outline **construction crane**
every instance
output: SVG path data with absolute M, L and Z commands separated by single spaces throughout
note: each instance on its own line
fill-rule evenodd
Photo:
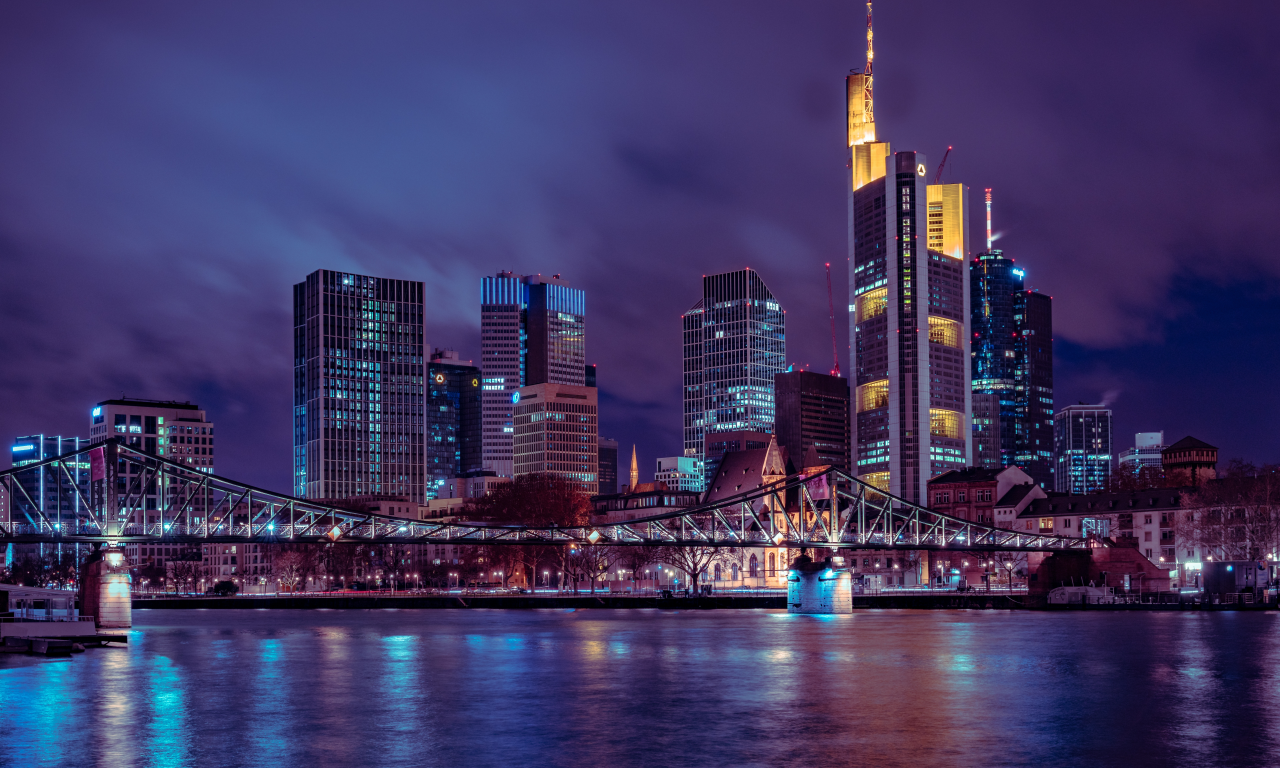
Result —
M 943 158 L 937 169 L 933 182 L 935 185 L 941 183 L 942 174 L 952 148 L 951 146 L 948 146 Z
M 833 368 L 830 374 L 837 377 L 841 376 L 840 368 L 838 362 L 838 351 L 835 326 L 835 319 L 830 268 L 830 264 L 826 262 L 826 273 L 828 292 L 831 333 L 833 348 Z

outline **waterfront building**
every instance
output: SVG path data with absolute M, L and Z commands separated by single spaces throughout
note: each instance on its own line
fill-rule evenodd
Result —
M 850 393 L 848 380 L 842 377 L 808 371 L 788 371 L 775 375 L 775 405 L 777 442 L 797 469 L 811 448 L 816 452 L 816 466 L 830 465 L 846 472 L 850 472 L 851 426 L 849 411 Z
M 745 432 L 772 433 L 774 425 L 774 377 L 785 370 L 785 312 L 756 271 L 749 269 L 703 277 L 702 296 L 682 317 L 684 370 L 683 375 L 683 430 L 684 456 L 704 460 L 705 480 L 714 476 L 716 453 L 712 446 L 724 432 Z
M 216 474 L 216 443 L 215 424 L 197 403 L 136 398 L 103 400 L 91 409 L 90 442 L 97 443 L 112 437 L 120 438 L 129 446 L 144 453 L 163 457 L 204 473 Z M 122 463 L 118 497 L 121 503 L 132 505 L 119 509 L 122 519 L 136 525 L 156 525 L 161 522 L 158 510 L 167 500 L 177 504 L 179 495 L 189 492 L 189 485 L 167 480 L 162 483 L 146 482 L 137 463 Z M 153 565 L 161 567 L 186 553 L 186 548 L 172 543 L 149 545 L 130 543 L 123 546 L 129 562 L 140 566 Z M 190 521 L 197 525 L 204 515 L 204 498 L 193 498 L 188 501 Z
M 1017 467 L 979 467 L 953 470 L 933 478 L 929 483 L 929 507 L 946 515 L 1008 530 L 1013 528 L 1018 517 L 1037 499 L 1046 498 L 1047 494 L 1028 473 Z M 971 552 L 928 552 L 926 570 L 934 585 L 985 584 L 994 576 L 1011 576 L 992 569 L 991 560 L 983 560 Z M 1010 570 L 1025 569 L 1026 556 L 1017 556 L 1004 561 Z
M 695 457 L 679 456 L 659 458 L 656 461 L 655 481 L 665 484 L 671 490 L 686 492 L 700 492 L 704 486 L 704 476 L 701 460 Z
M 1179 478 L 1191 486 L 1199 486 L 1216 477 L 1216 467 L 1218 456 L 1218 448 L 1192 437 L 1188 436 L 1163 449 L 1161 453 L 1161 461 L 1167 476 Z
M 519 388 L 512 394 L 514 431 L 513 450 L 513 474 L 517 476 L 534 473 L 553 475 L 576 483 L 583 492 L 594 495 L 598 490 L 598 460 L 597 392 L 595 388 L 562 384 L 542 383 Z
M 294 344 L 293 479 L 295 495 L 310 499 L 342 499 L 372 495 L 400 495 L 417 502 L 425 502 L 427 478 L 424 449 L 425 390 L 424 321 L 424 284 L 420 281 L 390 279 L 319 269 L 294 286 Z
M 514 475 L 512 394 L 521 387 L 546 383 L 582 387 L 587 385 L 588 368 L 585 362 L 585 292 L 571 287 L 561 276 L 521 275 L 504 271 L 481 280 L 481 313 L 483 426 L 483 469 L 508 477 Z
M 425 441 L 426 499 L 436 498 L 442 485 L 450 478 L 462 477 L 482 470 L 481 394 L 480 369 L 461 359 L 455 350 L 436 350 L 431 356 L 427 371 L 427 398 L 425 414 Z
M 610 494 L 617 493 L 618 475 L 618 453 L 619 445 L 617 440 L 600 437 L 597 444 L 598 456 L 599 493 L 604 494 Z
M 1055 490 L 1061 493 L 1081 494 L 1095 492 L 1105 487 L 1110 476 L 1112 457 L 1111 411 L 1103 405 L 1087 405 L 1082 403 L 1065 407 L 1056 414 L 1054 423 L 1055 467 Z
M 701 491 L 672 488 L 662 480 L 648 483 L 637 483 L 634 487 L 628 486 L 620 493 L 591 496 L 592 512 L 591 524 L 602 525 L 626 522 L 642 517 L 654 516 L 687 508 L 698 504 Z
M 782 481 L 787 475 L 787 459 L 774 437 L 768 434 L 769 441 L 762 447 L 726 452 L 717 463 L 717 469 L 702 497 L 702 504 L 711 504 Z M 742 548 L 726 552 L 718 562 L 720 569 L 718 579 L 714 562 L 708 583 L 728 581 L 755 586 L 781 587 L 786 585 L 792 556 L 800 554 L 785 547 L 762 547 L 758 548 Z M 781 527 L 788 524 L 781 516 L 785 512 L 793 513 L 791 524 L 796 524 L 795 509 L 784 509 L 777 504 L 778 496 L 768 496 L 759 502 L 757 508 L 760 513 L 768 512 L 776 516 L 775 523 Z
M 1162 452 L 1165 448 L 1163 431 L 1153 432 L 1135 433 L 1134 446 L 1120 453 L 1118 459 L 1119 468 L 1132 474 L 1136 474 L 1147 467 L 1158 471 L 1162 469 Z

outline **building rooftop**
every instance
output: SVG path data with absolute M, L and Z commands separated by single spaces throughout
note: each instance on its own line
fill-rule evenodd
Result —
M 1013 507 L 1017 507 L 1020 502 L 1037 487 L 1035 484 L 1023 484 L 1014 486 L 1008 491 L 996 502 L 996 506 L 1004 508 Z
M 98 406 L 117 405 L 130 407 L 162 407 L 183 410 L 201 410 L 199 406 L 188 402 L 168 401 L 137 398 L 121 398 L 98 402 Z
M 1163 449 L 1167 451 L 1194 450 L 1218 450 L 1216 446 L 1211 445 L 1194 437 L 1188 436 Z
M 988 468 L 971 467 L 963 469 L 948 471 L 929 480 L 929 485 L 952 483 L 990 482 L 996 482 L 999 474 L 1006 468 Z

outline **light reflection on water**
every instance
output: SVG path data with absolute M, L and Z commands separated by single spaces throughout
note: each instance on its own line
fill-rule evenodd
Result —
M 0 654 L 0 764 L 30 766 L 421 766 L 912 765 L 1228 765 L 1280 763 L 1280 634 L 1275 613 L 1022 613 L 987 611 L 873 611 L 819 619 L 761 611 L 147 611 L 138 611 L 129 649 L 92 649 L 66 662 Z

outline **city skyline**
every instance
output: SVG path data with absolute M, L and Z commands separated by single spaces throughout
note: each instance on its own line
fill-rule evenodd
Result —
M 300 96 L 271 107 L 253 100 L 219 26 L 192 40 L 180 9 L 135 20 L 140 43 L 128 56 L 92 46 L 65 57 L 77 67 L 47 70 L 61 97 L 55 104 L 19 87 L 13 75 L 39 56 L 36 40 L 58 51 L 75 37 L 34 9 L 6 9 L 5 56 L 13 65 L 0 90 L 15 119 L 3 126 L 3 258 L 10 375 L 0 385 L 23 409 L 0 414 L 0 429 L 9 434 L 82 434 L 86 409 L 116 395 L 200 402 L 220 423 L 220 472 L 284 490 L 289 483 L 288 368 L 289 283 L 318 268 L 424 281 L 434 287 L 426 343 L 479 361 L 479 313 L 472 308 L 475 280 L 498 269 L 564 274 L 593 296 L 591 362 L 601 365 L 601 433 L 638 445 L 646 475 L 655 458 L 678 454 L 679 360 L 671 356 L 689 283 L 698 275 L 755 267 L 790 313 L 789 362 L 822 370 L 829 352 L 822 263 L 832 261 L 836 284 L 843 278 L 842 168 L 843 73 L 860 62 L 860 8 L 836 4 L 799 10 L 745 9 L 738 42 L 715 36 L 714 57 L 683 46 L 721 17 L 696 9 L 661 8 L 688 31 L 617 24 L 619 17 L 585 10 L 563 27 L 566 61 L 532 58 L 561 117 L 534 110 L 523 141 L 552 140 L 564 127 L 599 165 L 568 163 L 551 187 L 533 159 L 499 175 L 483 157 L 502 141 L 470 141 L 465 129 L 480 118 L 423 43 L 388 47 L 434 78 L 409 98 L 371 91 L 378 115 L 405 113 L 469 163 L 463 186 L 438 155 L 407 153 L 407 167 L 433 169 L 433 181 L 410 185 L 362 144 L 379 137 L 402 149 L 408 138 L 356 120 L 342 132 L 313 117 L 318 105 Z M 1173 13 L 1145 15 L 1182 46 L 1134 49 L 1109 25 L 1090 37 L 1093 62 L 1110 75 L 1087 94 L 1069 79 L 1077 73 L 1076 20 L 1051 30 L 1048 12 L 1003 8 L 970 13 L 940 5 L 911 22 L 903 8 L 878 7 L 878 123 L 897 149 L 915 149 L 933 158 L 955 145 L 945 179 L 997 190 L 1007 234 L 997 243 L 1029 266 L 1029 285 L 1055 297 L 1056 403 L 1113 401 L 1117 435 L 1153 430 L 1201 436 L 1231 456 L 1269 462 L 1276 415 L 1259 393 L 1182 408 L 1213 379 L 1265 379 L 1276 365 L 1255 319 L 1277 311 L 1274 263 L 1261 232 L 1216 207 L 1188 209 L 1169 198 L 1168 167 L 1148 162 L 1152 194 L 1123 202 L 1092 180 L 1117 169 L 1102 148 L 1141 139 L 1153 157 L 1172 157 L 1170 127 L 1186 124 L 1169 103 L 1130 98 L 1196 77 L 1234 85 L 1210 89 L 1226 145 L 1252 144 L 1259 91 L 1241 85 L 1266 77 L 1258 42 L 1230 12 L 1199 14 L 1194 27 Z M 620 47 L 674 43 L 686 90 L 668 95 L 674 64 L 656 61 L 626 101 L 642 105 L 645 135 L 615 128 L 632 107 L 564 64 L 585 57 L 587 20 L 601 20 Z M 183 157 L 176 165 L 190 179 L 174 185 L 138 127 L 87 98 L 86 70 L 194 157 L 227 157 L 215 167 Z M 209 101 L 137 87 L 162 38 L 171 34 L 208 54 L 204 61 L 179 57 L 181 75 L 204 85 L 232 84 L 231 92 L 197 88 Z M 302 42 L 293 44 L 317 73 L 298 72 L 265 53 L 242 66 L 283 93 L 303 93 L 325 66 Z M 272 119 L 317 126 L 280 167 L 249 170 L 246 161 L 281 139 Z M 941 89 L 924 76 L 932 62 L 959 55 L 974 75 Z M 1028 63 L 1029 72 L 1005 73 L 966 49 L 985 43 Z M 192 131 L 181 120 L 192 109 L 239 117 L 218 131 Z M 1207 150 L 1194 160 L 1201 186 L 1235 184 Z M 512 53 L 522 56 L 553 32 L 535 19 Z M 483 92 L 506 93 L 479 62 L 463 57 Z M 61 305 L 37 301 L 30 286 L 59 285 Z M 626 78 L 632 63 L 608 57 L 603 72 Z M 333 22 L 316 22 L 318 37 L 346 40 Z M 500 48 L 515 32 L 501 28 L 480 42 Z M 372 25 L 387 40 L 394 22 L 423 24 L 423 16 Z M 330 51 L 340 64 L 360 48 L 351 42 Z M 567 158 L 564 142 L 549 141 L 547 157 Z M 748 146 L 752 163 L 725 162 Z M 502 120 L 476 122 L 505 137 Z M 336 103 L 350 104 L 357 94 L 338 88 Z M 492 198 L 500 176 L 512 198 Z M 128 174 L 113 164 L 120 156 L 135 159 Z M 1116 29 L 1136 11 L 1115 9 Z M 674 106 L 683 112 L 678 122 L 659 118 Z M 86 17 L 79 24 L 110 26 L 104 17 Z M 1058 118 L 1068 102 L 1081 120 Z M 319 179 L 304 195 L 298 178 Z M 72 185 L 66 160 L 79 160 Z M 285 23 L 268 15 L 264 32 Z

